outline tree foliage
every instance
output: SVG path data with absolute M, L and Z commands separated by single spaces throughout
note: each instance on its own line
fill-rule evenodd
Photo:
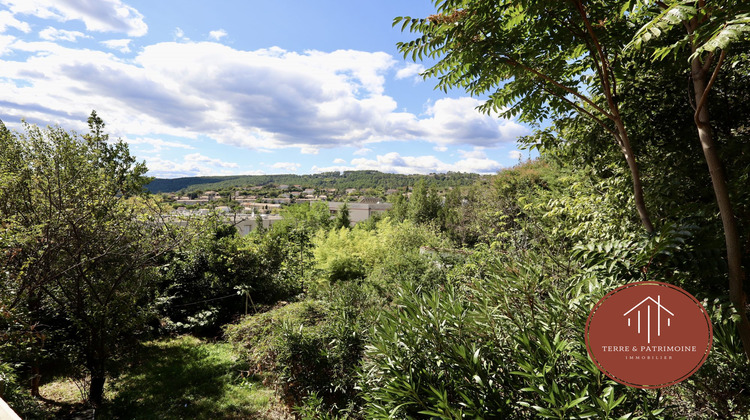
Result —
M 26 124 L 24 134 L 2 131 L 0 194 L 8 199 L 2 207 L 4 262 L 2 303 L 12 312 L 23 327 L 34 331 L 42 337 L 51 336 L 58 349 L 65 343 L 70 349 L 67 355 L 73 364 L 83 366 L 91 377 L 89 397 L 93 403 L 101 403 L 105 377 L 119 351 L 143 325 L 148 308 L 148 297 L 152 290 L 154 269 L 158 262 L 158 256 L 171 246 L 173 239 L 163 233 L 157 207 L 141 197 L 143 186 L 150 180 L 144 176 L 146 168 L 129 154 L 127 145 L 121 141 L 109 142 L 100 120 L 93 111 L 89 120 L 91 132 L 83 137 L 54 126 L 43 129 Z M 30 360 L 36 371 L 39 359 Z

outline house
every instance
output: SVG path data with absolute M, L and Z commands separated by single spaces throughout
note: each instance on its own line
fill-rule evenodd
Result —
M 385 213 L 392 208 L 392 203 L 346 203 L 349 213 L 350 224 L 352 225 L 365 220 L 377 214 Z M 336 216 L 345 203 L 341 202 L 328 202 L 329 207 L 329 211 L 332 217 Z
M 283 219 L 283 217 L 279 215 L 271 215 L 250 213 L 252 214 L 245 214 L 237 215 L 233 221 L 230 219 L 237 230 L 240 236 L 245 236 L 257 228 L 258 216 L 260 216 L 260 221 L 263 228 L 268 229 L 275 223 Z

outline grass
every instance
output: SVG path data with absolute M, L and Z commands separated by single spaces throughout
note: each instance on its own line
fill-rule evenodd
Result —
M 105 392 L 106 403 L 96 413 L 96 418 L 109 419 L 182 419 L 205 418 L 213 420 L 283 418 L 288 417 L 276 402 L 273 391 L 263 386 L 257 378 L 242 378 L 231 344 L 225 343 L 210 343 L 191 336 L 182 336 L 177 338 L 159 340 L 144 343 L 138 356 L 120 376 L 109 380 Z M 46 399 L 65 404 L 75 404 L 78 389 L 72 381 L 62 379 L 45 385 L 42 391 Z

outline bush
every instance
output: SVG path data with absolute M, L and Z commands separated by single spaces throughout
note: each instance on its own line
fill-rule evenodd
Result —
M 260 373 L 278 385 L 277 389 L 283 399 L 289 407 L 299 406 L 309 411 L 313 405 L 315 410 L 334 415 L 356 410 L 359 403 L 355 387 L 358 368 L 376 308 L 380 308 L 382 304 L 372 288 L 351 282 L 340 284 L 336 289 L 332 289 L 327 302 L 310 300 L 288 304 L 254 316 L 247 317 L 238 324 L 226 326 L 225 332 L 227 339 L 243 350 L 243 354 L 254 373 Z M 317 402 L 311 406 L 306 400 L 312 395 Z
M 472 284 L 452 286 L 425 293 L 403 290 L 392 311 L 381 316 L 366 351 L 360 384 L 363 390 L 368 418 L 416 417 L 454 418 L 615 417 L 626 415 L 659 415 L 667 402 L 654 392 L 627 388 L 605 377 L 588 358 L 582 332 L 590 308 L 614 284 L 598 282 L 594 277 L 580 276 L 565 283 L 552 281 L 538 256 L 527 254 L 521 258 L 495 257 L 484 271 L 483 277 L 474 278 Z
M 24 419 L 39 419 L 46 418 L 42 407 L 35 399 L 31 397 L 27 389 L 20 386 L 18 377 L 13 366 L 11 364 L 0 362 L 0 398 L 6 401 L 11 408 Z

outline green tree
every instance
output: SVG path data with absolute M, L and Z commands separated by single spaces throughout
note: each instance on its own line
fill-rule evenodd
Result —
M 335 220 L 334 225 L 337 228 L 349 228 L 351 225 L 349 212 L 349 208 L 347 204 L 348 203 L 344 203 L 341 208 L 340 208 Z
M 729 296 L 740 317 L 739 330 L 746 356 L 750 361 L 750 321 L 747 315 L 747 297 L 743 289 L 745 278 L 742 261 L 742 244 L 723 164 L 711 125 L 709 110 L 709 99 L 712 89 L 732 47 L 750 41 L 750 6 L 745 2 L 735 1 L 709 2 L 703 1 L 642 1 L 643 13 L 658 11 L 656 16 L 639 30 L 631 44 L 638 49 L 645 42 L 658 38 L 664 38 L 678 31 L 684 33 L 676 42 L 657 46 L 653 55 L 654 59 L 662 59 L 671 55 L 680 60 L 689 54 L 686 60 L 689 66 L 694 102 L 689 104 L 694 109 L 693 118 L 710 176 L 724 231 L 729 278 Z M 730 53 L 729 61 L 737 62 L 748 57 Z
M 627 25 L 628 1 L 586 1 L 580 0 L 560 1 L 554 0 L 521 2 L 506 0 L 495 2 L 480 0 L 434 0 L 438 13 L 427 18 L 398 17 L 393 22 L 423 35 L 415 40 L 398 44 L 402 53 L 415 59 L 431 58 L 440 60 L 422 74 L 426 77 L 439 77 L 438 87 L 446 91 L 455 87 L 463 88 L 473 95 L 489 95 L 489 99 L 479 108 L 485 112 L 498 111 L 503 118 L 519 115 L 522 121 L 533 123 L 552 117 L 577 112 L 595 122 L 613 137 L 627 163 L 632 180 L 635 205 L 644 228 L 649 232 L 653 232 L 653 225 L 647 211 L 638 167 L 626 126 L 620 113 L 618 97 L 618 58 L 629 38 Z
M 165 224 L 158 217 L 158 209 L 142 196 L 143 186 L 150 180 L 144 176 L 147 167 L 129 154 L 127 145 L 121 141 L 109 143 L 103 123 L 93 111 L 88 123 L 92 131 L 83 137 L 54 126 L 43 129 L 26 124 L 24 135 L 3 130 L 2 143 L 9 147 L 2 150 L 0 195 L 22 199 L 2 207 L 3 240 L 12 244 L 13 251 L 4 262 L 5 279 L 3 299 L 7 309 L 25 312 L 31 322 L 38 322 L 43 313 L 52 313 L 62 324 L 58 342 L 49 344 L 63 348 L 63 338 L 72 362 L 85 368 L 91 379 L 88 394 L 90 401 L 95 404 L 101 403 L 104 384 L 112 362 L 123 345 L 132 344 L 131 338 L 142 326 L 148 311 L 154 271 L 159 255 L 173 243 L 168 236 L 162 235 Z
M 413 188 L 412 194 L 409 200 L 409 204 L 408 217 L 413 221 L 417 223 L 439 222 L 441 210 L 441 199 L 434 187 L 428 186 L 424 179 L 420 179 Z

